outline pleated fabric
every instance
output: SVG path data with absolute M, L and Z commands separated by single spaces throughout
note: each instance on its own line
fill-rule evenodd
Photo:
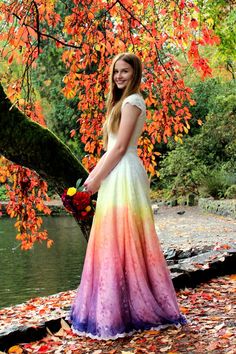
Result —
M 155 229 L 153 216 L 149 194 L 149 183 L 147 175 L 141 161 L 137 155 L 136 146 L 130 146 L 118 164 L 104 180 L 99 190 L 95 215 L 88 244 L 81 281 L 70 314 L 70 319 L 73 331 L 79 335 L 83 335 L 99 339 L 114 339 L 128 335 L 140 330 L 163 328 L 170 325 L 182 325 L 186 323 L 186 319 L 181 315 L 178 306 L 175 292 L 167 266 Z

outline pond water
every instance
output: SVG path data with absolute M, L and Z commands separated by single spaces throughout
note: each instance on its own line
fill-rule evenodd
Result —
M 16 304 L 21 303 L 34 297 L 45 296 L 75 288 L 79 285 L 87 243 L 80 231 L 78 226 L 72 217 L 68 216 L 53 217 L 44 217 L 43 228 L 48 229 L 49 237 L 54 240 L 53 246 L 48 250 L 45 244 L 36 244 L 33 249 L 28 251 L 22 251 L 19 246 L 19 242 L 15 240 L 16 230 L 14 226 L 15 221 L 8 218 L 0 218 L 0 308 L 10 306 Z

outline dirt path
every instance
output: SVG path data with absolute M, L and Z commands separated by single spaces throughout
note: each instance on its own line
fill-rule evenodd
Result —
M 214 246 L 226 244 L 230 244 L 236 241 L 236 219 L 221 216 L 204 212 L 197 207 L 186 207 L 188 206 L 180 207 L 171 207 L 163 206 L 158 209 L 157 210 L 155 205 L 153 206 L 155 218 L 155 223 L 159 238 L 164 248 L 173 247 L 183 249 L 188 249 L 192 247 L 200 247 L 208 245 L 210 246 Z

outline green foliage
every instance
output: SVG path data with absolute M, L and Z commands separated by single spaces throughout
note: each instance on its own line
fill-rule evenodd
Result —
M 222 55 L 227 56 L 229 61 L 231 58 L 231 60 L 236 59 L 236 8 L 232 9 L 231 10 L 226 17 L 223 24 L 221 22 L 220 29 L 219 28 L 218 31 L 221 38 L 220 50 L 221 50 Z
M 192 84 L 193 94 L 193 98 L 196 102 L 196 105 L 190 107 L 190 112 L 192 116 L 191 123 L 190 135 L 194 135 L 200 131 L 200 128 L 198 122 L 199 118 L 204 123 L 207 115 L 211 112 L 215 105 L 214 101 L 216 96 L 226 90 L 227 91 L 227 87 L 223 84 L 222 84 L 218 78 L 212 78 L 205 81 L 196 82 Z M 227 95 L 227 92 L 224 94 Z
M 228 189 L 227 189 L 225 193 L 225 197 L 231 199 L 235 199 L 236 197 L 236 184 L 231 185 Z
M 194 155 L 189 153 L 187 147 L 188 143 L 187 141 L 186 145 L 178 145 L 176 149 L 169 152 L 165 158 L 161 163 L 160 175 L 161 187 L 168 190 L 167 197 L 174 197 L 178 198 L 179 196 L 194 192 L 197 193 L 197 185 L 194 176 L 193 172 L 198 162 Z
M 207 1 L 203 0 L 198 0 L 197 3 L 200 8 L 201 12 L 202 21 L 207 21 L 208 25 L 213 27 L 214 32 L 220 37 L 220 43 L 217 49 L 221 60 L 234 62 L 236 59 L 236 11 L 234 1 L 222 0 Z
M 6 193 L 6 190 L 5 185 L 1 185 L 0 188 L 0 201 L 4 201 L 8 200 Z
M 192 115 L 189 133 L 188 135 L 184 135 L 183 138 L 184 144 L 187 144 L 188 138 L 202 132 L 202 128 L 197 121 L 201 120 L 205 124 L 208 114 L 220 112 L 222 106 L 215 103 L 217 97 L 219 97 L 219 102 L 223 95 L 224 99 L 229 99 L 235 90 L 235 86 L 234 83 L 222 83 L 219 78 L 212 78 L 204 81 L 197 81 L 192 85 L 193 93 L 193 98 L 197 104 L 189 107 L 191 115 Z M 173 138 L 169 138 L 168 144 L 161 143 L 155 148 L 166 158 L 169 152 L 176 149 L 176 143 Z M 152 182 L 152 187 L 155 188 L 158 186 L 158 179 L 153 177 Z M 206 136 L 206 151 L 208 148 L 209 140 Z M 197 144 L 197 138 L 196 141 L 194 139 L 194 144 Z M 161 158 L 157 158 L 157 162 L 159 162 Z M 204 151 L 203 157 L 204 159 L 205 153 Z M 230 148 L 234 148 L 233 146 Z
M 230 186 L 236 183 L 235 177 L 236 173 L 236 82 L 222 84 L 218 82 L 216 87 L 212 86 L 215 81 L 207 82 L 201 84 L 195 94 L 199 94 L 200 98 L 195 109 L 195 113 L 199 114 L 204 104 L 204 96 L 206 99 L 206 107 L 203 114 L 206 114 L 204 123 L 193 136 L 186 137 L 183 145 L 179 144 L 171 151 L 166 154 L 160 164 L 161 165 L 160 174 L 161 175 L 159 187 L 166 189 L 166 197 L 177 199 L 192 193 L 208 196 L 212 196 L 217 198 L 227 196 L 226 192 Z M 200 89 L 201 86 L 205 88 L 205 91 Z M 208 87 L 212 87 L 211 93 Z M 210 95 L 206 97 L 206 92 Z
M 77 135 L 72 139 L 70 135 L 71 130 L 77 127 L 77 121 L 79 117 L 79 112 L 77 107 L 78 103 L 78 99 L 77 98 L 69 100 L 65 98 L 61 91 L 63 84 L 63 78 L 67 72 L 64 64 L 61 59 L 62 51 L 63 49 L 45 43 L 45 49 L 39 57 L 37 66 L 33 73 L 33 84 L 39 93 L 41 97 L 44 115 L 45 115 L 48 128 L 54 132 L 63 142 L 67 144 L 76 155 L 82 157 L 83 155 L 83 148 L 78 135 Z
M 206 165 L 205 167 L 205 171 L 200 175 L 199 176 L 199 187 L 200 195 L 204 197 L 208 197 L 210 196 L 216 198 L 221 198 L 225 196 L 227 191 L 236 181 L 236 176 L 224 170 L 224 168 L 220 169 L 210 170 L 209 168 L 206 172 Z
M 163 198 L 163 191 L 159 190 L 150 189 L 150 197 L 151 201 L 155 201 L 162 200 Z

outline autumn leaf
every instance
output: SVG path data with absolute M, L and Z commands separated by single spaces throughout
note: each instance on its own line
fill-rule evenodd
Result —
M 8 62 L 8 64 L 11 64 L 13 60 L 14 56 L 13 54 L 9 57 Z
M 70 131 L 70 137 L 73 138 L 75 136 L 76 132 L 76 130 L 74 129 Z
M 199 126 L 200 124 L 200 127 L 203 123 L 201 119 L 198 119 L 197 122 Z
M 189 309 L 183 306 L 181 306 L 180 309 L 181 312 L 185 314 L 189 312 Z
M 34 353 L 41 352 L 50 353 L 62 352 L 69 353 L 72 351 L 93 353 L 97 351 L 101 351 L 101 353 L 120 354 L 123 352 L 127 354 L 158 353 L 182 353 L 186 352 L 190 353 L 196 351 L 196 353 L 215 351 L 224 352 L 233 354 L 234 344 L 233 322 L 232 320 L 235 309 L 235 295 L 232 291 L 234 287 L 235 275 L 222 277 L 200 285 L 194 289 L 184 289 L 178 292 L 178 299 L 180 306 L 180 310 L 185 309 L 189 310 L 186 316 L 189 322 L 188 326 L 181 328 L 170 327 L 164 330 L 156 331 L 152 330 L 140 332 L 124 339 L 122 338 L 116 341 L 98 341 L 78 336 L 69 331 L 67 323 L 62 321 L 61 326 L 64 332 L 63 336 L 55 336 L 51 331 L 47 330 L 48 336 L 39 341 L 21 345 L 23 350 Z M 0 327 L 6 330 L 11 327 L 15 317 L 20 325 L 31 326 L 36 328 L 44 322 L 54 319 L 58 316 L 61 318 L 66 317 L 67 311 L 61 309 L 68 307 L 71 303 L 76 291 L 68 291 L 52 296 L 34 299 L 25 304 L 0 310 Z M 28 305 L 33 305 L 36 307 L 27 311 Z M 208 295 L 213 296 L 211 301 Z M 224 301 L 227 294 L 227 303 Z M 59 316 L 57 311 L 61 311 Z M 42 309 L 46 310 L 41 312 Z
M 60 323 L 61 321 L 61 325 L 62 329 L 66 331 L 67 330 L 69 330 L 70 332 L 71 329 L 67 322 L 63 319 L 61 319 Z
M 65 336 L 66 333 L 63 328 L 60 328 L 60 330 L 58 332 L 54 333 L 54 336 L 58 337 L 62 337 Z
M 51 346 L 47 345 L 43 345 L 39 347 L 41 348 L 38 349 L 38 353 L 48 353 L 50 350 L 51 348 L 52 350 Z
M 147 330 L 146 333 L 150 335 L 155 335 L 159 333 L 159 330 Z
M 169 351 L 171 348 L 171 346 L 168 346 L 164 347 L 159 349 L 159 350 L 161 353 L 165 353 Z
M 10 354 L 14 354 L 12 353 L 17 354 L 22 354 L 23 352 L 23 350 L 20 346 L 16 345 L 17 346 L 13 346 L 9 348 L 8 353 Z

